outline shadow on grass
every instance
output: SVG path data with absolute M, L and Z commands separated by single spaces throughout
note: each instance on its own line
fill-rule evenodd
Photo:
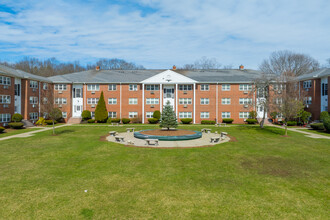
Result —
M 66 129 L 64 130 L 57 131 L 55 132 L 56 134 L 57 135 L 69 133 L 72 133 L 76 131 L 70 129 Z

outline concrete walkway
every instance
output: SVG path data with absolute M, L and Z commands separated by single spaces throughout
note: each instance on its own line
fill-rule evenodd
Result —
M 0 141 L 5 140 L 6 140 L 14 138 L 23 138 L 32 136 L 36 133 L 37 133 L 53 129 L 53 127 L 43 127 L 45 128 L 41 128 L 37 130 L 35 130 L 28 132 L 23 133 L 9 136 L 1 138 L 0 137 Z M 69 124 L 65 124 L 63 125 L 55 126 L 55 129 L 58 128 L 66 126 L 69 126 Z
M 300 129 L 306 129 L 306 130 L 309 128 L 293 128 L 287 127 L 288 131 L 291 131 L 300 133 L 305 134 L 306 137 L 317 139 L 330 139 L 330 137 L 323 135 L 311 133 L 312 132 L 303 131 Z M 271 126 L 283 129 L 285 129 L 285 127 L 273 125 L 270 124 L 266 126 Z

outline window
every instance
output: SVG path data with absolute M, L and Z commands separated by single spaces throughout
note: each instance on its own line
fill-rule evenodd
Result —
M 0 95 L 0 104 L 10 104 L 11 102 L 11 97 L 8 95 Z
M 11 120 L 11 114 L 0 114 L 0 122 L 10 122 Z
M 91 117 L 94 118 L 95 118 L 95 112 L 91 112 Z
M 20 92 L 21 88 L 21 85 L 19 84 L 15 84 L 14 88 L 15 86 L 14 91 L 15 89 L 15 96 L 20 96 L 21 90 Z
M 201 112 L 201 118 L 206 119 L 204 118 L 209 118 L 209 112 Z
M 129 87 L 129 91 L 137 91 L 138 89 L 137 84 L 130 84 Z
M 249 112 L 239 112 L 239 118 L 248 118 L 249 116 Z
M 87 91 L 99 91 L 99 84 L 88 84 L 87 87 Z
M 209 84 L 201 84 L 201 91 L 208 91 L 209 89 Z
M 222 84 L 222 91 L 230 91 L 230 84 Z
M 65 118 L 63 119 L 67 118 L 67 112 L 62 112 L 62 118 Z
M 282 98 L 275 98 L 274 101 L 275 104 L 282 104 L 283 102 Z
M 67 99 L 65 98 L 55 98 L 55 104 L 67 104 Z
M 312 97 L 305 97 L 304 100 L 304 104 L 308 105 L 312 104 Z
M 31 112 L 33 113 L 29 113 L 30 120 L 37 120 L 38 118 L 38 113 L 36 112 Z
M 30 104 L 38 104 L 38 97 L 30 97 Z
M 240 98 L 239 100 L 239 104 L 252 104 L 252 98 Z
M 159 99 L 157 98 L 147 98 L 146 100 L 146 104 L 159 104 Z
M 48 83 L 43 83 L 43 90 L 48 90 Z
M 136 98 L 129 98 L 129 104 L 138 104 L 138 99 Z
M 129 112 L 129 118 L 137 118 L 138 114 L 137 112 Z
M 56 89 L 54 90 L 61 90 L 59 91 L 67 90 L 67 85 L 65 84 L 55 84 L 54 88 Z
M 328 83 L 322 83 L 322 96 L 327 96 L 328 94 Z
M 111 91 L 116 91 L 117 89 L 117 85 L 115 84 L 109 84 L 108 86 L 108 90 Z
M 92 104 L 96 105 L 98 103 L 99 99 L 100 98 L 87 98 L 87 104 Z
M 192 118 L 192 112 L 179 112 L 179 118 Z
M 183 105 L 184 104 L 192 104 L 192 99 L 190 98 L 179 98 L 179 104 Z
M 43 99 L 43 104 L 47 104 L 48 103 L 48 99 L 49 98 L 45 97 Z
M 239 90 L 242 91 L 247 91 L 252 90 L 252 85 L 248 84 L 240 84 L 239 86 Z
M 146 112 L 146 118 L 153 118 L 153 112 Z
M 117 98 L 108 98 L 108 104 L 113 105 L 117 104 Z
M 113 118 L 117 118 L 117 112 L 108 112 L 108 117 Z
M 0 76 L 0 85 L 11 85 L 11 78 L 10 77 Z
M 209 98 L 201 98 L 200 100 L 200 104 L 203 105 L 208 105 L 209 103 Z
M 306 89 L 311 88 L 312 83 L 311 80 L 306 80 L 308 81 L 304 81 L 303 84 L 303 88 Z
M 159 90 L 159 85 L 146 85 L 145 89 L 146 87 L 146 90 L 151 91 Z
M 222 98 L 221 102 L 223 105 L 227 105 L 231 104 L 231 98 Z
M 179 85 L 179 90 L 186 91 L 187 91 L 190 90 L 188 91 L 192 90 L 192 85 Z
M 229 112 L 222 112 L 222 118 L 231 118 L 231 113 Z
M 32 88 L 37 89 L 38 87 L 38 83 L 39 82 L 30 80 L 30 88 Z
M 275 91 L 280 90 L 280 91 L 284 89 L 283 88 L 286 86 L 282 84 L 274 84 L 273 87 L 274 92 Z

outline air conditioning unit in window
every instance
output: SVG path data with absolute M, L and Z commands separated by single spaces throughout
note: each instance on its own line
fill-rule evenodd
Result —
M 151 104 L 151 108 L 154 108 L 156 106 L 152 105 Z
M 186 104 L 185 103 L 184 108 L 187 108 L 189 106 Z
M 92 104 L 91 107 L 94 108 L 95 108 L 95 104 Z
M 183 94 L 187 94 L 187 91 L 184 91 Z
M 34 104 L 31 106 L 34 108 L 37 106 Z
M 149 92 L 152 94 L 154 94 L 154 91 Z
M 61 94 L 64 92 L 61 90 L 59 90 L 58 93 Z
M 61 104 L 57 107 L 62 108 L 62 105 Z
M 9 86 L 5 86 L 2 88 L 7 89 L 9 88 Z
M 248 91 L 244 91 L 244 94 L 248 94 Z
M 304 90 L 308 92 L 309 90 L 309 88 L 307 88 Z
M 244 105 L 244 108 L 248 108 L 248 105 Z
M 95 94 L 95 91 L 92 91 L 91 94 Z

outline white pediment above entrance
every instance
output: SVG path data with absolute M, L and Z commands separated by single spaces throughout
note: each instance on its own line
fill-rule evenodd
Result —
M 166 70 L 166 71 L 160 73 L 142 81 L 141 82 L 141 83 L 148 84 L 189 84 L 193 84 L 197 82 L 197 81 L 183 75 L 170 70 Z

